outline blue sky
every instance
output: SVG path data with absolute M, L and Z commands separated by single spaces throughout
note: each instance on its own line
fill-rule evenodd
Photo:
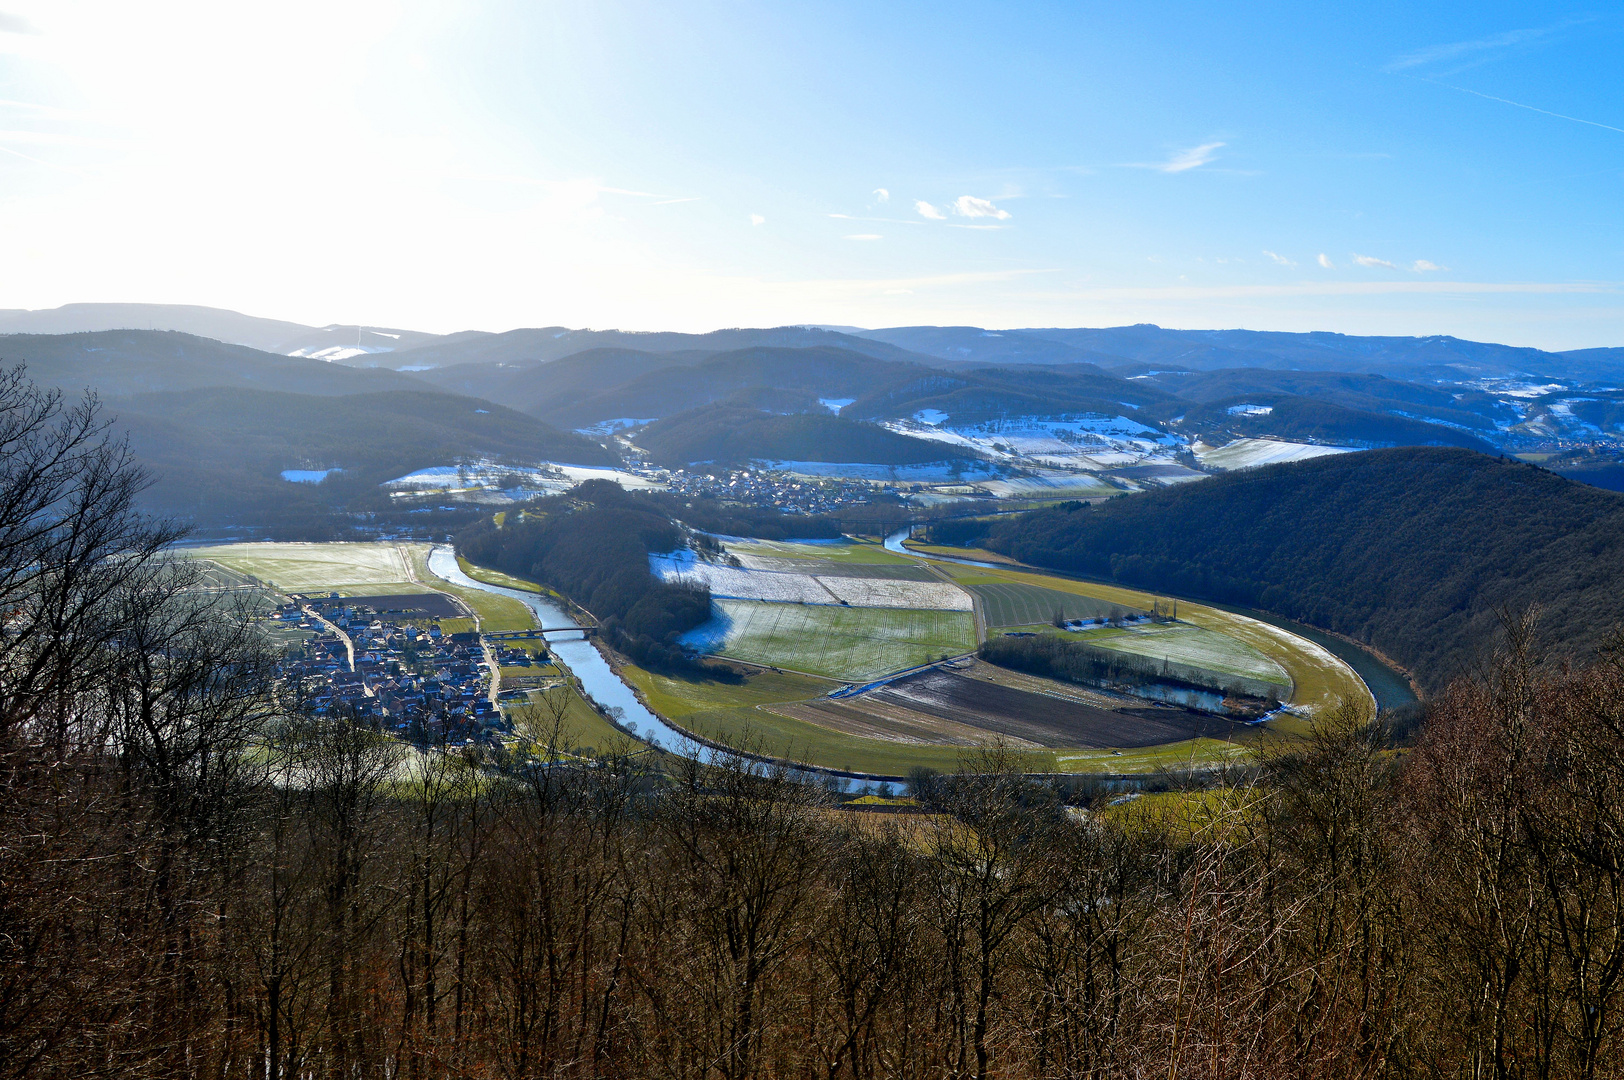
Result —
M 1606 7 L 1390 5 L 652 3 L 286 4 L 268 19 L 248 6 L 0 1 L 0 232 L 12 254 L 0 267 L 0 307 L 38 307 L 79 300 L 189 301 L 314 322 L 359 320 L 437 330 L 555 324 L 640 329 L 779 324 L 1161 325 L 1453 335 L 1559 348 L 1624 343 L 1624 13 Z

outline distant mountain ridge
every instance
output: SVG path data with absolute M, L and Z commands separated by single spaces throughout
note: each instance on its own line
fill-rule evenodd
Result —
M 921 326 L 868 329 L 806 325 L 725 329 L 702 333 L 596 330 L 553 326 L 494 332 L 472 330 L 443 335 L 394 328 L 340 324 L 318 327 L 193 305 L 84 303 L 40 310 L 0 309 L 0 333 L 59 334 L 118 329 L 174 330 L 272 352 L 333 352 L 332 359 L 357 366 L 438 367 L 470 363 L 544 363 L 593 348 L 619 348 L 659 354 L 693 351 L 720 352 L 749 347 L 841 347 L 880 358 L 950 365 L 1048 365 L 1088 363 L 1134 375 L 1155 368 L 1206 371 L 1236 367 L 1376 373 L 1415 380 L 1441 371 L 1457 378 L 1532 375 L 1591 380 L 1624 378 L 1624 346 L 1551 351 L 1435 335 L 1420 337 L 1352 335 L 1321 331 L 1302 333 L 1243 330 L 1178 330 L 1150 324 L 1095 328 L 990 328 Z

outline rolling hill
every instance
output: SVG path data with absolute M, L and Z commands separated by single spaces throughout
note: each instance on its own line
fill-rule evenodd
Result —
M 26 364 L 31 380 L 75 392 L 88 386 L 106 397 L 223 386 L 308 394 L 331 395 L 428 388 L 410 375 L 386 370 L 362 370 L 309 358 L 286 356 L 173 331 L 114 330 L 60 335 L 0 335 L 0 365 Z
M 632 350 L 648 353 L 694 353 L 715 354 L 753 348 L 802 349 L 841 349 L 887 360 L 918 360 L 922 358 L 884 342 L 811 326 L 719 330 L 703 334 L 577 329 L 555 326 L 494 333 L 470 332 L 450 335 L 422 347 L 403 351 L 390 359 L 393 365 L 414 367 L 443 367 L 473 363 L 544 363 L 591 349 L 606 348 Z
M 905 465 L 942 461 L 954 453 L 940 443 L 908 437 L 873 424 L 845 419 L 828 413 L 775 414 L 739 407 L 714 405 L 655 422 L 637 436 L 636 441 L 658 463 L 676 467 L 696 463 L 741 464 L 756 460 L 778 460 Z
M 249 316 L 231 310 L 189 305 L 98 303 L 77 303 L 50 309 L 0 309 L 0 334 L 73 334 L 111 330 L 139 329 L 175 331 L 268 352 L 290 354 L 302 349 L 305 356 L 315 351 L 360 345 L 369 352 L 381 352 L 427 344 L 440 335 L 400 329 L 335 325 L 314 327 L 288 321 Z
M 109 400 L 117 429 L 128 431 L 133 450 L 158 481 L 143 499 L 148 508 L 210 524 L 229 522 L 269 523 L 280 514 L 309 514 L 321 508 L 386 505 L 389 500 L 376 489 L 380 483 L 423 467 L 449 464 L 464 458 L 491 458 L 529 464 L 544 459 L 584 465 L 614 464 L 616 460 L 598 443 L 552 428 L 530 416 L 486 402 L 434 392 L 400 391 L 339 396 L 303 395 L 253 389 L 217 388 L 146 394 Z M 340 470 L 319 484 L 292 483 L 280 477 L 282 470 Z
M 1589 654 L 1620 621 L 1616 584 L 1624 578 L 1624 497 L 1568 480 L 1534 466 L 1457 449 L 1402 448 L 1341 455 L 1244 471 L 1193 484 L 1109 501 L 1091 510 L 1077 506 L 1035 512 L 989 525 L 982 544 L 1027 562 L 1152 589 L 1263 608 L 1365 641 L 1411 669 L 1423 686 L 1434 692 L 1463 671 L 1495 637 L 1498 609 L 1541 605 L 1545 636 L 1580 655 Z
M 1465 430 L 1419 420 L 1356 409 L 1304 397 L 1274 394 L 1254 395 L 1188 408 L 1176 429 L 1183 433 L 1204 433 L 1221 431 L 1227 436 L 1266 436 L 1288 440 L 1361 447 L 1408 446 L 1457 446 L 1487 454 L 1496 452 L 1490 444 Z

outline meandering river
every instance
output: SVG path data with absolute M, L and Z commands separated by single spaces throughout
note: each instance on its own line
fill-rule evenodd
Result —
M 578 637 L 548 638 L 549 647 L 578 679 L 585 694 L 603 710 L 617 716 L 619 723 L 645 741 L 657 743 L 664 748 L 703 757 L 709 752 L 646 708 L 633 691 L 611 668 L 597 648 L 583 634 Z M 452 547 L 436 546 L 430 553 L 428 564 L 433 573 L 454 584 L 519 600 L 533 610 L 543 630 L 580 629 L 580 625 L 556 604 L 535 593 L 498 586 L 475 580 L 462 571 Z

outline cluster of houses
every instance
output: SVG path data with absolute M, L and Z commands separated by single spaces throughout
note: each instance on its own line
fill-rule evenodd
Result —
M 301 694 L 305 707 L 319 715 L 344 715 L 372 723 L 377 728 L 417 743 L 493 742 L 509 727 L 492 699 L 490 663 L 529 665 L 530 654 L 507 646 L 487 647 L 474 632 L 445 633 L 434 620 L 399 620 L 384 618 L 376 609 L 334 596 L 321 599 L 299 598 L 272 611 L 269 617 L 310 633 L 288 650 L 278 674 Z
M 771 473 L 760 470 L 730 470 L 719 473 L 691 473 L 679 468 L 670 471 L 667 481 L 669 490 L 685 494 L 701 494 L 746 504 L 809 514 L 824 514 L 836 512 L 842 508 L 870 503 L 874 490 L 872 485 L 861 481 L 832 479 L 819 481 L 794 478 L 782 473 Z

